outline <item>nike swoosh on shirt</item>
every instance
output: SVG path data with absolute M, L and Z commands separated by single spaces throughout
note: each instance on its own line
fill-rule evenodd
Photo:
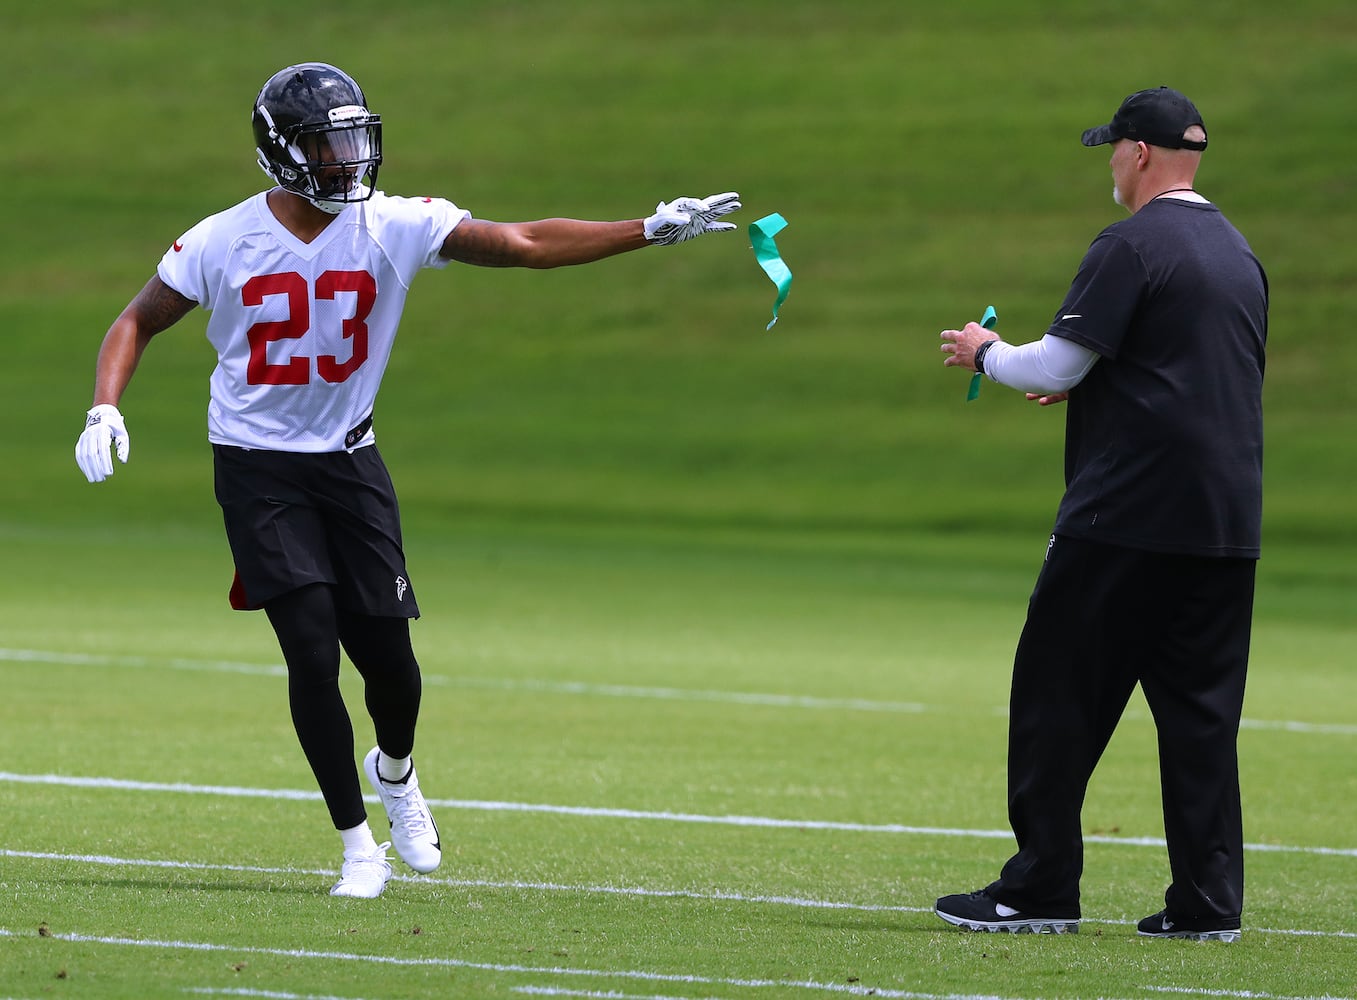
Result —
M 1061 317 L 1061 320 L 1074 319 L 1078 318 L 1082 318 L 1082 314 L 1066 314 Z

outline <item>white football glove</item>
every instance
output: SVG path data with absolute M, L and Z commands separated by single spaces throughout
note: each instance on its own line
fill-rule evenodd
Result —
M 645 239 L 662 246 L 678 244 L 707 232 L 735 230 L 735 224 L 716 221 L 721 217 L 742 208 L 738 193 L 730 192 L 702 199 L 683 197 L 669 203 L 659 202 L 655 214 L 644 220 Z
M 99 404 L 88 411 L 86 426 L 77 443 L 75 451 L 77 464 L 91 483 L 100 482 L 114 474 L 110 448 L 115 446 L 118 459 L 123 463 L 127 463 L 130 446 L 130 440 L 123 417 L 118 408 L 110 404 Z

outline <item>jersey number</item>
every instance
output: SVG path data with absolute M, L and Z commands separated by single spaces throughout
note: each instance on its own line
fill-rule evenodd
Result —
M 288 298 L 288 319 L 255 323 L 246 331 L 251 351 L 246 375 L 250 385 L 306 385 L 311 377 L 310 358 L 293 354 L 286 363 L 270 363 L 267 356 L 268 345 L 277 341 L 299 339 L 307 333 L 311 325 L 306 279 L 296 271 L 254 276 L 242 288 L 243 306 L 260 306 L 266 297 L 284 295 Z M 340 292 L 355 292 L 354 314 L 342 322 L 342 336 L 351 342 L 350 357 L 342 363 L 333 354 L 315 357 L 317 375 L 327 383 L 343 383 L 368 359 L 368 329 L 365 322 L 375 302 L 377 283 L 368 271 L 330 271 L 323 272 L 315 283 L 316 300 L 334 300 Z

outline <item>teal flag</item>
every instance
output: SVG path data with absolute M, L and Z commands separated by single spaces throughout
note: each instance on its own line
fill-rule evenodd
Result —
M 968 401 L 972 401 L 978 397 L 983 379 L 983 375 L 979 372 L 975 372 L 970 382 L 966 399 Z M 992 305 L 986 308 L 980 324 L 986 329 L 993 329 L 997 322 L 997 312 Z
M 777 321 L 779 309 L 787 297 L 793 278 L 792 273 L 782 258 L 774 238 L 777 233 L 787 226 L 787 221 L 779 213 L 773 213 L 750 224 L 749 229 L 751 244 L 758 262 L 779 290 L 772 309 L 772 319 L 765 328 L 770 330 Z

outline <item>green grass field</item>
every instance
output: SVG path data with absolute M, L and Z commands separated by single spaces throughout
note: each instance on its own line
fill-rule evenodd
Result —
M 1357 343 L 1345 333 L 1357 256 L 1353 242 L 1357 12 L 1349 3 L 1001 3 L 658 2 L 230 5 L 194 13 L 164 0 L 121 6 L 78 0 L 8 12 L 0 43 L 6 73 L 8 216 L 0 252 L 0 323 L 5 331 L 0 648 L 0 999 L 240 996 L 359 1000 L 507 996 L 682 998 L 1357 998 L 1357 530 L 1354 526 Z M 996 305 L 1000 332 L 1019 342 L 1043 332 L 1089 239 L 1116 216 L 1105 154 L 1077 144 L 1131 90 L 1166 82 L 1200 105 L 1213 138 L 1198 182 L 1248 235 L 1272 277 L 1266 528 L 1242 755 L 1249 876 L 1244 938 L 1233 947 L 1138 939 L 1133 921 L 1159 907 L 1166 879 L 1153 725 L 1137 696 L 1089 789 L 1082 933 L 1065 938 L 962 935 L 930 913 L 936 895 L 984 885 L 1012 850 L 1004 812 L 1005 707 L 1010 659 L 1060 489 L 1062 416 L 994 386 L 965 405 L 965 377 L 942 369 L 936 334 Z M 446 195 L 483 218 L 634 217 L 672 196 L 740 190 L 743 224 L 777 210 L 791 223 L 778 239 L 796 278 L 778 326 L 765 332 L 774 292 L 739 234 L 545 274 L 457 268 L 418 281 L 378 409 L 378 434 L 404 503 L 411 571 L 425 616 L 413 629 L 427 684 L 417 758 L 446 846 L 439 873 L 400 879 L 371 904 L 329 898 L 340 854 L 289 723 L 280 658 L 265 618 L 226 609 L 231 568 L 213 496 L 203 417 L 212 358 L 198 313 L 153 344 L 125 401 L 133 459 L 101 487 L 87 485 L 71 459 L 103 331 L 180 232 L 263 186 L 249 149 L 248 102 L 275 68 L 317 57 L 350 68 L 386 121 L 386 191 Z M 372 738 L 353 685 L 360 756 Z

